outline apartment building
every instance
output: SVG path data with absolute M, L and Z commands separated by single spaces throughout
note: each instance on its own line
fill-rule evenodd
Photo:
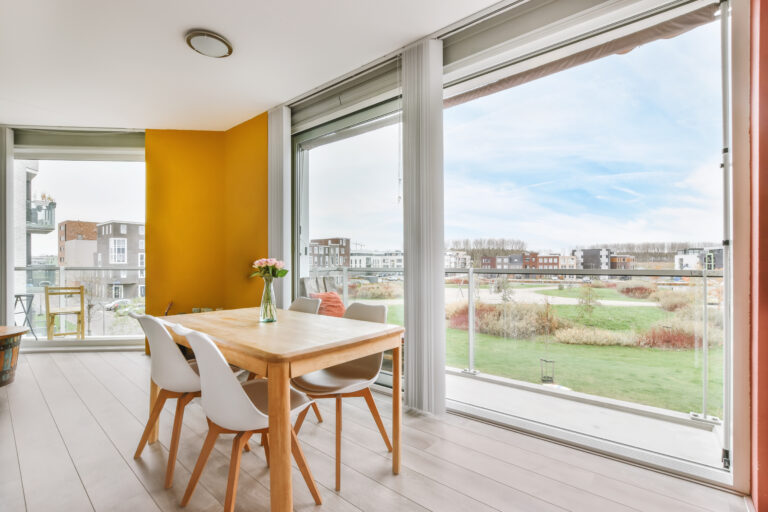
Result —
M 615 270 L 631 270 L 635 268 L 635 257 L 631 255 L 624 255 L 612 254 L 609 258 L 610 269 Z
M 139 223 L 123 221 L 110 221 L 97 224 L 97 249 L 93 257 L 95 266 L 107 269 L 102 278 L 105 296 L 116 299 L 122 298 L 141 297 L 145 296 L 145 272 L 143 268 L 146 262 L 145 235 L 145 227 L 143 223 Z
M 605 270 L 610 269 L 610 258 L 612 251 L 606 248 L 597 248 L 595 249 L 577 249 L 572 251 L 572 256 L 576 257 L 577 268 L 586 269 L 601 269 Z
M 523 254 L 511 254 L 513 255 L 502 256 L 496 257 L 496 268 L 501 269 L 523 269 Z
M 527 252 L 522 255 L 523 259 L 522 268 L 527 269 L 535 269 L 539 268 L 538 264 L 539 253 L 535 252 Z
M 309 254 L 312 267 L 346 267 L 350 266 L 350 238 L 326 238 L 324 239 L 314 239 L 310 241 L 309 248 Z
M 395 269 L 402 269 L 404 265 L 404 256 L 403 251 L 397 250 L 393 251 L 352 251 L 350 259 L 350 268 L 372 268 Z
M 471 265 L 471 258 L 466 252 L 462 251 L 449 251 L 451 250 L 445 252 L 444 259 L 444 268 L 469 268 Z
M 87 267 L 94 265 L 94 255 L 97 251 L 97 223 L 93 222 L 72 220 L 67 220 L 59 223 L 57 228 L 58 240 L 58 265 L 66 267 Z

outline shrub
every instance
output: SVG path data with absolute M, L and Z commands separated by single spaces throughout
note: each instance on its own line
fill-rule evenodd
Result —
M 680 310 L 694 303 L 694 299 L 691 293 L 688 291 L 658 290 L 649 297 L 658 302 L 663 309 L 671 312 Z
M 355 299 L 391 299 L 403 297 L 403 283 L 381 282 L 379 283 L 368 283 L 359 285 L 355 284 L 349 286 L 349 296 Z
M 655 285 L 652 283 L 644 281 L 633 280 L 618 284 L 617 289 L 619 292 L 629 297 L 641 299 L 647 299 L 655 290 Z
M 523 304 L 512 302 L 500 304 L 489 304 L 480 302 L 475 305 L 475 331 L 480 333 L 509 338 L 527 338 L 539 335 L 550 334 L 561 328 L 571 326 L 570 322 L 560 319 L 547 305 L 539 304 Z M 449 327 L 464 330 L 468 329 L 468 305 L 462 302 L 449 305 L 446 309 L 446 316 Z
M 634 345 L 633 333 L 617 331 L 612 331 L 604 329 L 578 326 L 563 329 L 556 331 L 554 335 L 555 340 L 561 343 L 570 344 L 597 345 L 607 346 L 610 345 Z
M 665 320 L 658 322 L 649 330 L 638 336 L 637 343 L 642 346 L 659 348 L 680 349 L 690 349 L 701 345 L 703 333 L 703 322 L 699 319 L 688 318 L 677 314 Z M 711 319 L 708 325 L 708 341 L 710 346 L 720 346 L 723 341 L 723 331 Z M 692 308 L 686 307 L 680 310 L 689 313 Z

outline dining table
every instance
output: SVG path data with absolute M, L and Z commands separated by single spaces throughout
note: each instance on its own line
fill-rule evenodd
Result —
M 261 322 L 259 308 L 243 308 L 168 316 L 163 319 L 206 334 L 213 340 L 229 363 L 267 379 L 270 453 L 270 509 L 274 512 L 287 512 L 293 510 L 291 447 L 290 386 L 292 378 L 376 353 L 392 350 L 392 472 L 399 474 L 401 459 L 401 426 L 402 418 L 401 351 L 404 330 L 402 326 L 278 309 L 277 322 Z M 151 381 L 150 411 L 160 389 Z M 184 337 L 172 332 L 175 343 L 189 347 L 189 343 Z M 149 438 L 150 443 L 157 441 L 157 424 Z

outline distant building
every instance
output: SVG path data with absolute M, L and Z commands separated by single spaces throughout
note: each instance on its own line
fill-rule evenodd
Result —
M 371 268 L 394 269 L 402 269 L 404 265 L 404 256 L 403 251 L 397 250 L 392 251 L 352 251 L 350 256 L 351 268 Z
M 59 223 L 57 231 L 58 237 L 58 265 L 68 267 L 88 267 L 94 265 L 94 255 L 97 251 L 97 223 L 93 222 L 68 220 Z
M 601 248 L 597 249 L 577 249 L 572 251 L 572 255 L 576 258 L 578 267 L 576 268 L 587 269 L 601 269 L 606 270 L 610 269 L 610 258 L 612 251 L 606 248 Z
M 561 256 L 557 254 L 548 254 L 546 255 L 538 255 L 536 268 L 541 269 L 557 269 L 561 268 L 560 263 Z
M 611 254 L 609 259 L 610 265 L 610 269 L 615 270 L 631 270 L 635 268 L 635 257 L 631 255 L 615 255 Z
M 574 269 L 578 268 L 578 262 L 576 257 L 572 255 L 560 255 L 560 269 Z
M 444 268 L 470 268 L 471 258 L 467 253 L 463 251 L 454 251 L 450 250 L 445 252 L 444 259 Z
M 538 265 L 538 260 L 539 254 L 536 252 L 531 252 L 529 253 L 527 252 L 522 254 L 523 264 L 523 269 L 535 269 L 539 268 Z
M 105 273 L 101 281 L 105 283 L 105 296 L 116 299 L 120 298 L 141 297 L 145 296 L 145 272 L 143 268 L 146 262 L 145 249 L 145 224 L 122 221 L 110 221 L 103 223 L 97 224 L 97 250 L 93 257 L 95 266 L 111 270 Z M 139 271 L 126 269 L 139 267 Z
M 481 259 L 480 264 L 481 264 L 480 268 L 487 269 L 495 269 L 496 267 L 496 257 L 490 256 L 481 256 L 480 261 Z
M 701 270 L 705 268 L 712 271 L 724 269 L 724 253 L 722 247 L 710 247 L 708 248 L 688 248 L 677 252 L 674 258 L 674 266 L 675 270 Z
M 511 254 L 513 255 L 501 256 L 496 257 L 496 268 L 501 269 L 523 269 L 523 254 Z
M 312 267 L 350 267 L 350 238 L 327 238 L 325 239 L 314 239 L 310 241 L 309 248 L 309 253 Z

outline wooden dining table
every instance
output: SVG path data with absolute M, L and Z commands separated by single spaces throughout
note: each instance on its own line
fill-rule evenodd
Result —
M 404 328 L 397 325 L 377 323 L 284 310 L 278 310 L 278 322 L 260 323 L 258 307 L 163 317 L 166 321 L 205 333 L 211 337 L 229 363 L 268 379 L 268 400 L 270 459 L 270 490 L 271 510 L 275 512 L 293 511 L 291 467 L 290 379 L 314 371 L 391 349 L 393 354 L 392 472 L 399 474 L 401 455 L 401 346 Z M 151 411 L 158 392 L 157 386 L 151 381 L 150 405 Z M 175 342 L 188 347 L 188 341 L 183 337 L 173 333 Z M 157 438 L 157 424 L 148 440 L 153 443 Z

